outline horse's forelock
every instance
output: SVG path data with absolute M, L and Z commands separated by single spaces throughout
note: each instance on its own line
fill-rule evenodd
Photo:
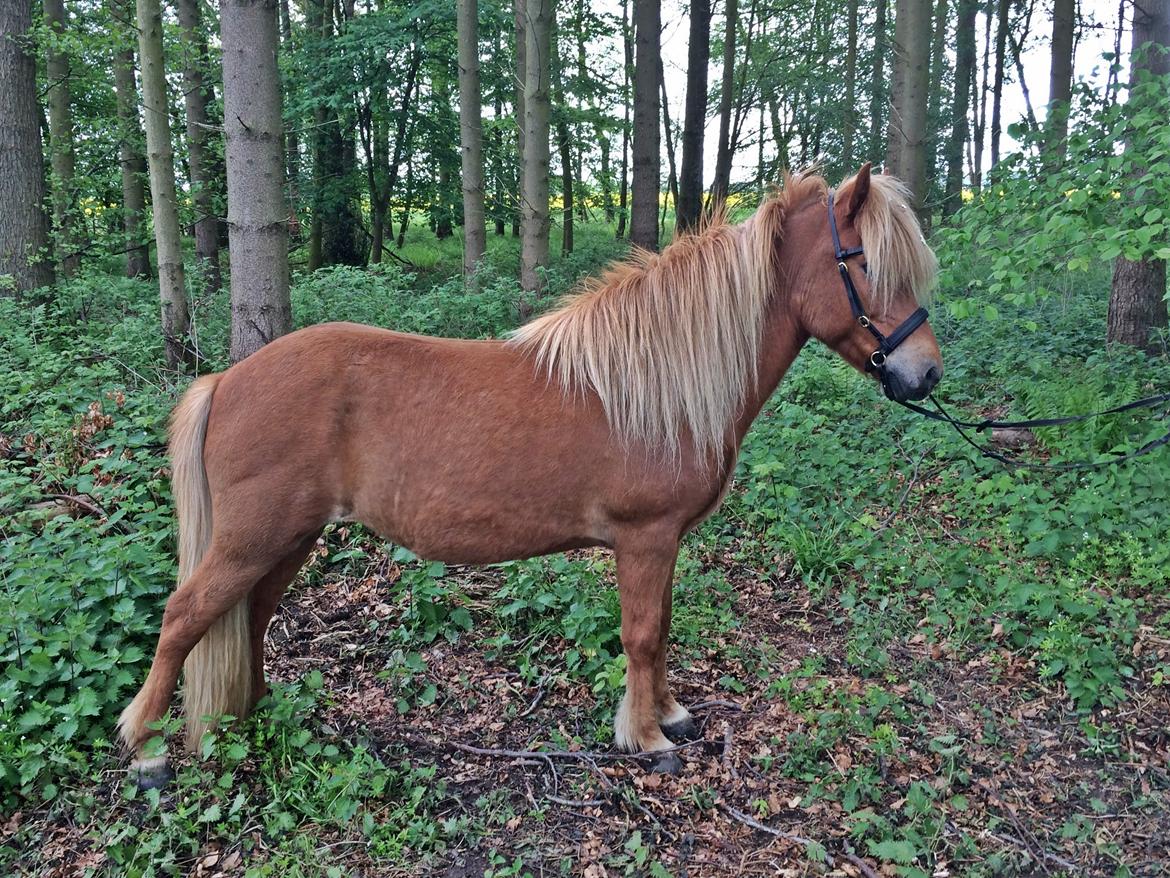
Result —
M 888 311 L 896 298 L 908 290 L 921 305 L 928 301 L 937 273 L 937 259 L 924 238 L 912 206 L 910 192 L 903 182 L 892 176 L 875 174 L 870 177 L 869 193 L 854 222 L 864 248 L 870 286 L 874 300 L 870 307 L 878 314 Z M 846 180 L 840 187 L 840 200 L 846 204 L 856 177 Z

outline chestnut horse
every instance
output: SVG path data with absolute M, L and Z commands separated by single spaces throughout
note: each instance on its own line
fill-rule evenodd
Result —
M 669 691 L 666 669 L 673 573 L 681 537 L 715 510 L 729 486 L 738 449 L 752 422 L 806 341 L 816 337 L 860 370 L 874 357 L 873 329 L 911 323 L 937 269 L 900 183 L 865 167 L 832 197 L 823 179 L 811 174 L 795 175 L 740 226 L 717 219 L 700 232 L 679 238 L 660 255 L 636 251 L 557 309 L 522 327 L 504 342 L 422 337 L 351 324 L 318 325 L 280 338 L 227 371 L 195 380 L 174 413 L 170 435 L 179 524 L 179 585 L 167 603 L 155 658 L 143 687 L 120 717 L 121 738 L 133 751 L 140 785 L 157 785 L 170 776 L 164 759 L 143 750 L 170 702 L 183 662 L 188 745 L 197 744 L 212 714 L 245 715 L 264 692 L 263 647 L 266 628 L 282 596 L 328 522 L 359 521 L 423 557 L 459 563 L 491 563 L 596 545 L 614 550 L 621 609 L 621 639 L 628 661 L 626 691 L 615 721 L 615 743 L 626 751 L 660 751 L 696 731 L 690 716 Z M 922 324 L 884 359 L 883 384 L 894 398 L 923 398 L 941 377 L 941 356 L 929 325 Z M 851 314 L 850 300 L 864 302 L 873 318 Z

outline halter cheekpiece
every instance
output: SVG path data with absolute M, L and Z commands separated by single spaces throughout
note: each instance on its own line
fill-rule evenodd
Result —
M 878 342 L 878 348 L 870 355 L 866 367 L 867 371 L 876 371 L 885 386 L 885 366 L 888 356 L 920 326 L 928 319 L 928 311 L 920 306 L 888 336 L 879 331 L 866 313 L 848 270 L 846 260 L 864 253 L 864 247 L 844 249 L 841 244 L 834 212 L 834 190 L 828 192 L 828 216 L 838 269 L 842 278 L 853 316 Z

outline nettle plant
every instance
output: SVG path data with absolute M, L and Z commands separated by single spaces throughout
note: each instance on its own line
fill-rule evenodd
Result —
M 1058 163 L 1043 151 L 1040 134 L 1018 125 L 1008 129 L 1025 147 L 998 165 L 993 181 L 957 215 L 954 227 L 940 230 L 935 240 L 943 267 L 940 279 L 942 288 L 983 287 L 992 300 L 1026 306 L 1055 291 L 1046 282 L 1076 283 L 1071 274 L 1091 271 L 1121 255 L 1132 260 L 1170 257 L 1170 78 L 1145 75 L 1130 91 L 1129 102 L 1081 112 L 1068 137 L 1066 157 Z M 952 297 L 946 304 L 957 317 L 980 313 L 994 320 L 995 304 L 966 297 Z M 990 262 L 990 272 L 972 277 L 972 261 Z

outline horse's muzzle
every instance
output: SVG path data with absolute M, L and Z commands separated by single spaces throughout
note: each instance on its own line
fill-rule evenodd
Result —
M 927 363 L 924 368 L 906 370 L 888 362 L 881 375 L 883 390 L 889 399 L 899 402 L 922 400 L 927 397 L 941 379 L 942 369 L 938 363 Z

